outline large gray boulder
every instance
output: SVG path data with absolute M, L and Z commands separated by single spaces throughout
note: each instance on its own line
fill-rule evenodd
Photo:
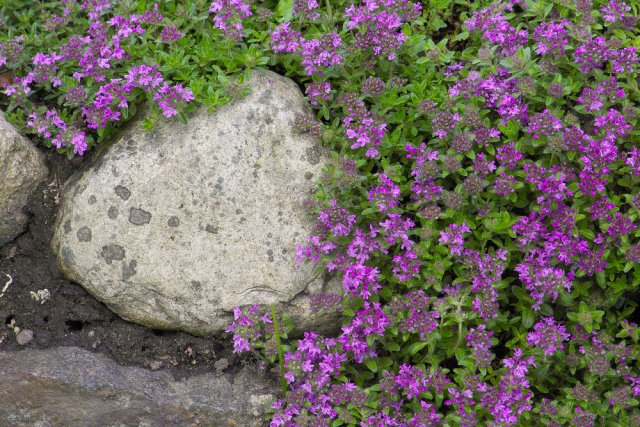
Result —
M 19 134 L 17 130 L 5 119 L 4 115 L 0 111 L 0 246 L 14 239 L 23 231 L 28 221 L 28 217 L 24 210 L 28 200 L 38 185 L 47 177 L 48 173 L 42 156 L 31 142 Z
M 177 381 L 168 371 L 151 371 L 136 367 L 123 367 L 101 355 L 73 347 L 62 347 L 48 350 L 26 350 L 18 352 L 0 352 L 0 425 L 10 427 L 58 427 L 87 427 L 194 426 L 227 427 L 235 426 L 258 427 L 265 425 L 266 414 L 274 401 L 278 387 L 270 380 L 253 370 L 246 368 L 234 375 L 203 374 Z
M 137 124 L 124 133 L 119 141 L 104 150 L 91 168 L 74 176 L 65 185 L 55 227 L 53 247 L 62 269 L 71 280 L 79 283 L 121 317 L 153 328 L 181 330 L 200 335 L 221 332 L 228 326 L 234 306 L 279 304 L 294 317 L 300 328 L 323 329 L 323 325 L 337 326 L 334 318 L 322 324 L 309 309 L 308 293 L 340 289 L 335 280 L 328 282 L 312 264 L 295 265 L 295 246 L 305 242 L 313 226 L 303 213 L 303 201 L 312 191 L 323 166 L 321 152 L 309 137 L 295 134 L 291 126 L 296 113 L 305 113 L 306 107 L 302 94 L 291 80 L 270 72 L 254 71 L 247 84 L 252 90 L 251 95 L 209 113 L 203 108 L 191 116 L 187 125 L 175 121 L 161 122 L 151 134 Z

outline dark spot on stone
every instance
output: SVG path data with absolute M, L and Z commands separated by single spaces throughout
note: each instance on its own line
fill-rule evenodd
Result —
M 94 196 L 96 195 L 91 195 L 88 200 L 88 204 L 91 205 L 95 204 L 97 201 L 96 197 Z
M 306 172 L 304 176 L 306 180 L 309 180 L 313 178 L 313 173 L 309 172 Z
M 273 98 L 273 94 L 271 90 L 269 89 L 268 89 L 264 91 L 264 92 L 257 101 L 262 104 L 267 104 Z
M 134 225 L 140 226 L 149 223 L 152 217 L 151 213 L 144 210 L 135 208 L 131 208 L 129 218 L 129 222 Z
M 63 227 L 64 231 L 65 234 L 69 234 L 72 230 L 71 226 L 71 222 L 72 221 L 68 220 L 64 223 Z
M 81 227 L 77 232 L 77 237 L 78 241 L 83 242 L 90 242 L 92 237 L 92 233 L 90 229 L 87 227 Z
M 132 260 L 127 264 L 125 261 L 122 265 L 122 280 L 126 281 L 132 277 L 137 273 L 136 269 L 137 265 L 137 261 L 136 260 Z
M 314 146 L 315 147 L 308 147 L 306 150 L 307 161 L 311 164 L 314 165 L 319 163 L 320 161 L 320 151 L 318 147 Z
M 206 232 L 213 234 L 218 234 L 218 227 L 215 227 L 209 224 L 207 224 L 206 229 L 205 227 Z
M 244 223 L 246 220 L 246 218 L 245 217 L 241 217 L 239 221 L 240 223 Z
M 283 255 L 288 253 L 287 249 L 282 249 L 282 253 Z
M 108 246 L 103 246 L 100 254 L 105 260 L 108 265 L 111 265 L 114 260 L 119 261 L 123 260 L 125 256 L 125 252 L 124 248 L 118 245 L 106 245 Z
M 272 146 L 280 145 L 281 142 L 278 140 L 275 139 L 271 141 Z
M 64 265 L 69 267 L 74 265 L 75 264 L 75 260 L 76 258 L 74 252 L 68 247 L 63 247 L 61 253 L 61 257 Z
M 242 212 L 242 210 L 238 208 L 239 209 L 236 209 L 235 213 L 237 214 L 241 214 Z
M 115 177 L 119 177 L 120 175 L 120 174 L 115 166 L 113 166 L 111 170 L 113 176 Z M 135 153 L 135 150 L 134 151 Z
M 269 249 L 268 251 L 267 249 L 267 253 L 269 262 L 274 262 L 273 250 Z
M 283 214 L 283 212 L 282 211 L 278 211 L 277 215 L 280 216 L 284 215 Z
M 180 225 L 180 221 L 178 217 L 176 216 L 172 216 L 168 219 L 167 223 L 169 227 L 177 227 Z
M 273 120 L 271 116 L 267 115 L 268 116 L 265 116 L 264 120 L 266 124 L 270 124 L 269 125 L 273 123 Z
M 202 283 L 194 280 L 195 281 L 191 281 L 191 284 L 194 290 L 196 291 L 200 291 L 202 288 Z
M 114 188 L 115 192 L 121 199 L 125 201 L 129 199 L 131 194 L 131 193 L 126 187 L 119 185 Z
M 248 115 L 247 114 L 247 119 L 250 120 L 254 120 L 255 116 L 255 115 L 254 111 L 250 111 Z
M 272 233 L 268 233 L 267 236 L 269 238 L 273 237 L 272 236 Z
M 117 218 L 119 214 L 118 208 L 114 206 L 110 206 L 112 207 L 109 207 L 108 212 L 107 214 L 109 219 L 113 220 L 117 219 Z

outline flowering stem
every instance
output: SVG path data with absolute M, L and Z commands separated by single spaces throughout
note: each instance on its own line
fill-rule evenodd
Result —
M 287 391 L 287 383 L 284 376 L 284 368 L 283 351 L 280 338 L 279 326 L 278 324 L 275 306 L 272 306 L 271 308 L 274 330 L 274 335 L 276 343 L 278 355 L 278 360 L 281 380 L 282 390 L 285 395 Z
M 459 348 L 462 343 L 463 336 L 462 332 L 463 328 L 463 324 L 462 322 L 458 322 L 458 339 L 456 344 L 455 349 Z
M 331 4 L 330 5 L 331 0 L 326 0 L 326 3 L 328 11 L 329 23 L 329 27 L 332 28 L 333 26 L 333 14 Z

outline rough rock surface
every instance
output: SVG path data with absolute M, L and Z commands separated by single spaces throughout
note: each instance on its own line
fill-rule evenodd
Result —
M 73 347 L 62 347 L 48 350 L 26 350 L 18 352 L 0 352 L 0 425 L 10 427 L 34 426 L 51 427 L 179 426 L 264 426 L 265 413 L 273 402 L 277 388 L 272 382 L 247 368 L 232 377 L 223 375 L 205 374 L 178 381 L 168 373 L 161 371 L 152 372 L 138 367 L 122 367 L 101 355 Z
M 17 130 L 5 120 L 4 116 L 0 111 L 0 219 L 0 246 L 12 240 L 22 232 L 27 223 L 28 217 L 23 210 L 30 196 L 36 188 L 47 176 L 48 172 L 42 156 L 31 142 L 19 134 Z
M 120 140 L 103 151 L 91 168 L 72 177 L 65 186 L 55 228 L 53 248 L 63 271 L 123 318 L 157 329 L 177 329 L 200 335 L 221 332 L 228 326 L 234 305 L 281 303 L 301 328 L 323 329 L 309 309 L 308 293 L 336 289 L 336 280 L 328 281 L 318 274 L 313 264 L 295 265 L 295 245 L 304 243 L 313 226 L 303 213 L 303 201 L 313 189 L 323 167 L 321 151 L 308 136 L 296 135 L 291 127 L 296 113 L 304 113 L 306 107 L 302 94 L 292 81 L 274 73 L 254 71 L 247 84 L 253 89 L 251 95 L 209 113 L 203 108 L 191 116 L 186 126 L 176 121 L 161 122 L 151 134 L 138 125 L 125 132 Z M 324 326 L 336 327 L 335 319 L 324 319 Z

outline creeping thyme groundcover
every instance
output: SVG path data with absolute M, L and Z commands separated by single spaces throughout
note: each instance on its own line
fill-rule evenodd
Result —
M 45 2 L 17 0 L 1 5 L 0 67 L 4 95 L 0 100 L 10 120 L 35 139 L 72 157 L 111 137 L 143 102 L 151 109 L 144 123 L 150 128 L 164 116 L 181 118 L 199 103 L 214 108 L 243 94 L 242 81 L 253 68 L 270 68 L 291 77 L 303 86 L 313 112 L 296 120 L 297 129 L 321 141 L 333 158 L 307 207 L 316 220 L 315 231 L 297 251 L 299 262 L 313 262 L 341 278 L 344 295 L 313 295 L 313 309 L 343 316 L 338 335 L 327 337 L 305 330 L 297 340 L 286 339 L 292 328 L 285 313 L 275 314 L 267 307 L 238 307 L 230 327 L 236 352 L 251 352 L 281 377 L 284 389 L 270 416 L 270 426 L 640 426 L 637 301 L 640 297 L 640 211 L 639 50 L 638 2 L 590 0 L 470 1 L 343 0 L 217 1 L 73 0 Z

